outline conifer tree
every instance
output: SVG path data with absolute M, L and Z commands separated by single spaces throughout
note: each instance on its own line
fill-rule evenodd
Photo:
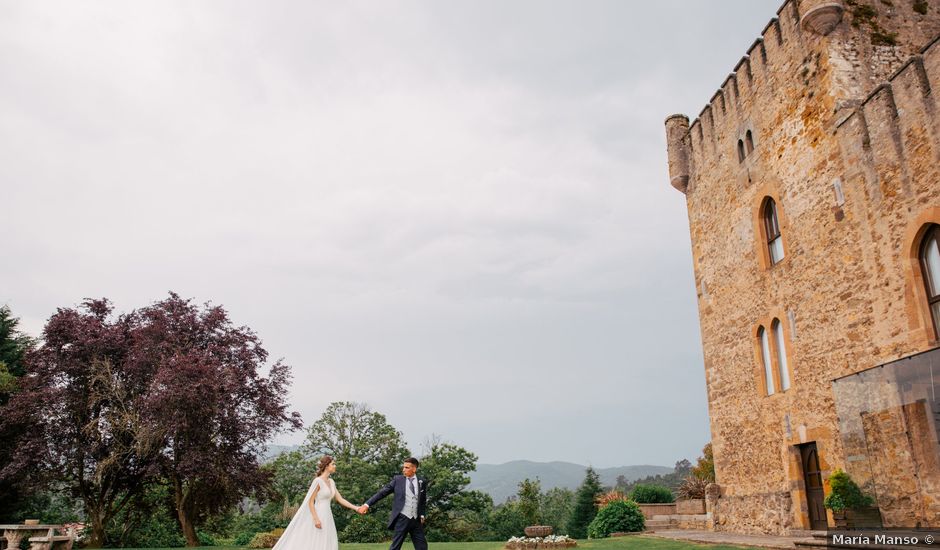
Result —
M 4 405 L 18 386 L 18 381 L 25 373 L 23 362 L 25 356 L 35 343 L 31 338 L 19 330 L 19 319 L 14 317 L 8 306 L 4 305 L 0 307 L 0 408 Z M 12 523 L 17 520 L 17 512 L 27 494 L 10 479 L 0 477 L 0 523 Z M 16 440 L 29 429 L 27 425 L 14 425 L 0 430 L 0 441 L 10 442 Z M 4 445 L 0 450 L 0 469 L 9 462 L 11 450 L 9 445 Z
M 587 467 L 585 479 L 577 491 L 575 505 L 567 526 L 568 535 L 573 538 L 582 539 L 587 537 L 587 528 L 597 513 L 596 497 L 603 492 L 600 482 L 599 477 L 592 467 Z

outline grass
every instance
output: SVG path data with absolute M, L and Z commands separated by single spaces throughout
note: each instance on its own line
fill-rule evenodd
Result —
M 742 550 L 741 546 L 703 544 L 636 535 L 604 539 L 579 540 L 576 550 L 692 550 L 697 549 L 718 550 Z M 429 542 L 430 550 L 502 550 L 504 542 L 467 542 L 439 543 Z M 352 544 L 340 543 L 340 550 L 388 550 L 388 543 L 360 544 Z M 246 550 L 246 547 L 202 547 L 206 550 Z M 414 550 L 409 540 L 403 545 L 402 550 Z M 180 549 L 145 549 L 149 550 L 182 550 Z

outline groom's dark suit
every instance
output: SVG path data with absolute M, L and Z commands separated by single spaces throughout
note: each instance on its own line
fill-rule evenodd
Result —
M 394 531 L 390 550 L 400 550 L 406 535 L 410 534 L 415 550 L 427 550 L 427 543 L 422 522 L 426 512 L 426 503 L 427 497 L 425 480 L 414 477 L 416 488 L 415 498 L 417 498 L 416 517 L 410 519 L 404 514 L 406 502 L 407 478 L 403 475 L 396 475 L 390 482 L 365 502 L 370 508 L 377 502 L 390 494 L 394 494 L 393 505 L 387 529 Z

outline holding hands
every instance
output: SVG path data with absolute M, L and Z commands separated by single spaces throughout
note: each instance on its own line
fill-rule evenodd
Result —
M 355 510 L 361 515 L 362 515 L 366 514 L 369 508 L 369 506 L 365 504 L 364 504 L 360 506 Z

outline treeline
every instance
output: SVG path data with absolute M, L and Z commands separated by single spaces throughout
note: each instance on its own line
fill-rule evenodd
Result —
M 0 307 L 0 441 L 0 523 L 18 523 L 29 517 L 48 523 L 86 523 L 85 544 L 90 547 L 169 547 L 207 545 L 270 546 L 293 516 L 312 481 L 318 458 L 327 453 L 337 460 L 336 483 L 346 500 L 361 504 L 397 473 L 408 456 L 420 457 L 419 475 L 428 481 L 427 535 L 431 541 L 507 540 L 534 524 L 551 525 L 556 533 L 584 538 L 606 490 L 590 467 L 578 491 L 556 488 L 542 492 L 538 479 L 521 481 L 517 496 L 496 504 L 488 494 L 467 489 L 478 458 L 468 450 L 434 436 L 419 450 L 408 450 L 402 435 L 382 414 L 361 403 L 333 402 L 307 429 L 303 447 L 263 463 L 266 445 L 275 433 L 302 428 L 300 416 L 287 410 L 290 368 L 280 361 L 271 364 L 258 336 L 247 327 L 233 325 L 223 307 L 195 304 L 172 293 L 166 299 L 128 313 L 115 314 L 109 300 L 89 300 L 76 308 L 61 308 L 46 322 L 39 342 L 22 333 L 9 308 Z M 392 501 L 385 499 L 364 517 L 339 508 L 333 513 L 341 542 L 375 542 L 389 539 L 384 521 Z M 702 466 L 702 458 L 698 467 L 681 460 L 672 474 L 640 480 L 672 487 L 676 477 Z M 623 480 L 622 490 L 634 485 Z
M 317 459 L 325 453 L 333 456 L 338 467 L 333 477 L 343 497 L 355 503 L 364 502 L 399 471 L 405 458 L 414 454 L 420 460 L 418 475 L 427 481 L 428 499 L 426 534 L 430 541 L 504 541 L 514 536 L 522 536 L 525 526 L 541 524 L 554 526 L 556 533 L 584 532 L 593 517 L 596 497 L 603 491 L 596 475 L 590 468 L 580 493 L 558 487 L 542 493 L 538 480 L 525 480 L 519 484 L 518 495 L 497 506 L 486 492 L 468 490 L 471 472 L 476 469 L 477 456 L 464 448 L 435 437 L 425 443 L 420 453 L 412 453 L 406 447 L 401 433 L 388 422 L 385 416 L 359 403 L 339 402 L 332 404 L 308 430 L 305 443 L 300 450 L 281 454 L 266 466 L 273 480 L 270 498 L 254 511 L 245 511 L 236 519 L 228 533 L 236 544 L 262 545 L 273 542 L 296 511 L 311 481 Z M 380 542 L 391 538 L 385 522 L 392 502 L 387 499 L 378 503 L 369 514 L 362 516 L 339 509 L 334 510 L 334 518 L 341 542 Z M 578 512 L 581 500 L 587 502 L 587 512 Z

